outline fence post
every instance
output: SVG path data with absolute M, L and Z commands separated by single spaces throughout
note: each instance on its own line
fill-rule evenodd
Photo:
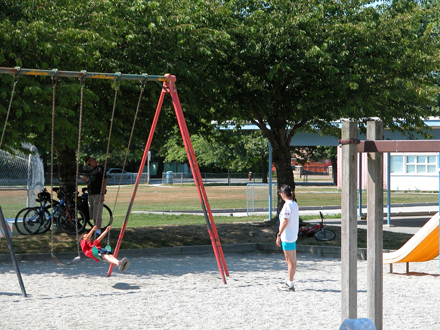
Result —
M 31 193 L 32 181 L 32 153 L 30 153 L 28 159 L 28 165 L 27 184 L 27 207 L 30 207 L 33 200 L 34 194 L 34 192 Z
M 362 153 L 358 153 L 358 195 L 359 199 L 358 206 L 358 215 L 360 220 L 362 217 L 362 193 L 363 183 L 362 176 L 363 178 L 362 171 L 362 162 L 363 160 Z
M 268 141 L 269 164 L 268 163 L 269 171 L 268 173 L 269 179 L 269 220 L 272 219 L 272 147 L 270 141 Z M 265 173 L 262 174 L 265 175 Z

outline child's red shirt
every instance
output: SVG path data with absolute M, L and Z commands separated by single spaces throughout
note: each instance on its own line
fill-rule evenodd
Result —
M 80 244 L 81 246 L 81 248 L 85 256 L 89 257 L 93 259 L 97 262 L 99 262 L 99 260 L 94 257 L 93 252 L 93 247 L 96 246 L 99 250 L 101 247 L 101 243 L 96 240 L 93 242 L 83 239 Z

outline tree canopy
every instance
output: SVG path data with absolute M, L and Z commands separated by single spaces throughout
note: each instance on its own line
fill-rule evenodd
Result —
M 256 124 L 272 146 L 274 162 L 277 168 L 278 183 L 294 185 L 290 162 L 290 142 L 296 132 L 320 130 L 326 133 L 339 134 L 331 122 L 339 119 L 358 120 L 363 126 L 367 120 L 379 118 L 387 128 L 409 132 L 424 127 L 423 118 L 438 115 L 436 106 L 439 57 L 438 19 L 440 5 L 434 1 L 397 0 L 380 2 L 361 0 L 344 1 L 324 0 L 297 1 L 287 0 L 228 0 L 169 0 L 166 6 L 157 1 L 97 0 L 82 2 L 63 0 L 48 2 L 40 0 L 3 1 L 0 10 L 0 66 L 107 72 L 175 74 L 180 97 L 190 131 L 206 137 L 212 133 L 212 121 Z M 49 79 L 21 77 L 5 143 L 13 147 L 24 140 L 48 148 L 52 87 Z M 83 141 L 91 150 L 106 143 L 113 98 L 113 87 L 106 82 L 98 81 L 87 84 L 84 106 L 86 110 Z M 73 161 L 76 142 L 80 86 L 77 81 L 61 80 L 57 88 L 57 103 L 56 148 L 60 161 L 62 153 L 69 163 Z M 120 149 L 126 143 L 140 86 L 121 84 L 113 146 Z M 136 144 L 144 141 L 149 129 L 160 88 L 156 86 L 145 94 L 143 101 L 148 104 L 143 110 L 136 131 Z M 12 83 L 12 77 L 0 77 L 0 112 L 3 118 Z M 172 122 L 161 119 L 158 128 L 158 139 L 166 139 L 175 134 Z M 165 115 L 173 112 L 168 100 L 164 109 Z M 68 169 L 62 176 L 75 180 Z
M 375 6 L 366 6 L 373 1 L 320 1 L 238 1 L 227 2 L 235 18 L 234 28 L 229 30 L 235 44 L 226 61 L 222 62 L 218 73 L 227 81 L 228 91 L 224 98 L 225 114 L 242 121 L 251 122 L 259 127 L 272 144 L 274 161 L 277 167 L 279 184 L 294 182 L 290 168 L 290 141 L 294 134 L 301 130 L 310 131 L 317 130 L 335 132 L 332 122 L 344 118 L 365 122 L 373 118 L 382 119 L 386 127 L 406 131 L 424 126 L 423 118 L 438 114 L 433 105 L 433 95 L 438 91 L 432 80 L 438 69 L 438 5 L 412 1 L 394 1 Z
M 78 71 L 164 74 L 168 72 L 177 75 L 182 106 L 192 110 L 186 112 L 189 128 L 194 130 L 202 126 L 209 127 L 211 114 L 202 113 L 206 107 L 195 100 L 203 101 L 202 93 L 192 94 L 191 89 L 199 89 L 202 84 L 197 77 L 197 73 L 205 63 L 212 59 L 212 55 L 207 56 L 210 41 L 217 38 L 216 34 L 197 26 L 191 26 L 185 22 L 192 1 L 173 1 L 162 7 L 159 2 L 116 0 L 96 0 L 79 3 L 75 1 L 61 0 L 51 2 L 41 1 L 19 0 L 2 3 L 0 27 L 0 65 L 6 67 L 19 67 L 48 70 L 55 68 L 65 71 Z M 18 147 L 21 141 L 28 141 L 47 151 L 50 147 L 52 92 L 52 82 L 49 78 L 25 76 L 19 79 L 3 146 Z M 75 158 L 79 123 L 80 85 L 76 79 L 58 79 L 56 91 L 55 145 L 60 172 L 61 184 L 71 189 L 75 181 Z M 105 150 L 108 138 L 115 85 L 105 81 L 87 80 L 85 89 L 82 134 L 86 152 L 93 152 Z M 111 143 L 117 159 L 121 158 L 118 151 L 126 147 L 140 88 L 138 83 L 122 82 L 119 88 Z M 148 134 L 161 88 L 153 83 L 145 92 L 133 142 L 140 146 L 139 155 Z M 176 122 L 169 100 L 165 100 L 163 112 L 174 116 L 161 115 L 157 130 L 162 133 L 155 136 L 155 145 L 161 145 Z M 3 117 L 7 110 L 6 104 L 10 96 L 13 77 L 2 75 L 0 79 L 1 113 Z M 192 19 L 197 22 L 198 7 Z

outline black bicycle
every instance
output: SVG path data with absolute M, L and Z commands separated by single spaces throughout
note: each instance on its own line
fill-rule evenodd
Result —
M 26 235 L 46 232 L 50 227 L 53 221 L 63 232 L 70 234 L 74 234 L 83 232 L 86 225 L 87 219 L 82 210 L 78 209 L 76 218 L 73 216 L 75 207 L 73 200 L 73 194 L 65 193 L 61 188 L 54 188 L 54 190 L 57 194 L 59 201 L 54 201 L 53 205 L 47 204 L 50 200 L 50 195 L 47 191 L 43 191 L 44 195 L 41 193 L 37 196 L 41 197 L 44 196 L 44 198 L 39 198 L 40 207 L 26 208 L 20 211 L 17 215 L 15 221 L 17 230 L 22 234 Z M 24 213 L 22 220 L 22 225 L 26 232 L 22 232 L 19 225 L 20 215 Z M 53 213 L 49 212 L 50 207 L 54 207 Z
M 59 201 L 53 200 L 53 205 L 50 205 L 50 194 L 44 187 L 44 190 L 38 194 L 38 198 L 34 200 L 41 206 L 29 207 L 24 208 L 18 212 L 15 218 L 15 227 L 20 234 L 24 235 L 28 235 L 37 233 L 45 233 L 50 227 L 50 222 L 46 223 L 42 222 L 38 224 L 35 222 L 34 224 L 27 226 L 30 230 L 28 230 L 24 225 L 23 219 L 27 213 L 29 217 L 30 212 L 34 212 L 34 214 L 45 214 L 44 218 L 50 216 L 50 208 L 59 206 Z M 57 212 L 54 217 L 54 220 L 60 214 Z

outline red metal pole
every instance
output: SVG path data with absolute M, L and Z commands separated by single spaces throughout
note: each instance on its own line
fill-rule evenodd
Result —
M 208 199 L 206 194 L 206 190 L 204 188 L 203 182 L 198 165 L 196 160 L 196 164 L 197 172 L 196 170 L 197 182 L 197 186 L 201 188 L 199 188 L 205 202 L 205 204 L 212 228 L 216 244 L 217 245 L 219 250 L 219 254 L 221 259 L 226 276 L 229 276 L 228 268 L 227 267 L 222 248 L 216 227 L 214 221 L 212 213 Z M 187 138 L 189 140 L 189 144 L 190 142 L 189 134 Z M 191 153 L 194 153 L 193 149 Z M 192 150 L 192 146 L 191 144 L 191 148 Z
M 114 256 L 117 257 L 127 224 L 143 170 L 148 154 L 163 102 L 166 93 L 170 93 L 172 98 L 177 118 L 187 153 L 190 165 L 195 181 L 207 224 L 209 234 L 217 262 L 221 275 L 224 284 L 226 284 L 225 274 L 229 276 L 221 245 L 214 222 L 212 214 L 206 194 L 198 165 L 192 145 L 177 93 L 174 83 L 176 79 L 173 75 L 165 75 L 167 80 L 164 84 L 159 100 L 147 143 L 144 152 L 141 164 L 135 184 L 128 210 L 114 251 Z M 110 277 L 114 266 L 110 264 L 107 276 Z
M 187 153 L 190 165 L 198 191 L 200 201 L 205 214 L 208 230 L 216 259 L 224 284 L 226 284 L 225 273 L 229 276 L 221 245 L 214 222 L 212 214 L 206 194 L 198 165 L 192 145 L 180 103 L 175 85 L 176 80 L 175 76 L 168 76 L 168 83 L 164 83 L 168 88 L 172 98 L 175 111 L 178 121 L 181 133 Z M 206 217 L 209 213 L 209 219 Z
M 158 104 L 157 106 L 155 115 L 144 152 L 141 163 L 135 183 L 129 206 L 127 211 L 123 225 L 120 232 L 116 247 L 113 254 L 117 258 L 118 253 L 120 248 L 125 231 L 134 201 L 137 191 L 140 180 L 143 172 L 144 166 L 148 156 L 148 151 L 149 151 L 154 134 L 159 116 L 163 102 L 166 91 L 162 89 Z M 113 269 L 114 264 L 110 264 L 107 275 L 107 277 L 110 277 Z

